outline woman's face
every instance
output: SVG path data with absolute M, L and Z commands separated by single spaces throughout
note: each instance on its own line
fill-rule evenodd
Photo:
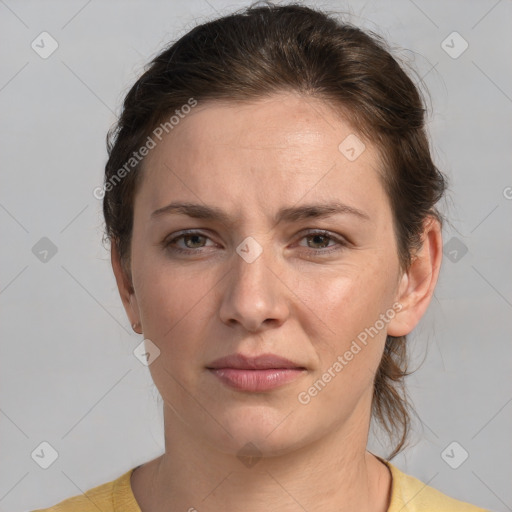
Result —
M 152 149 L 146 158 L 143 180 L 135 198 L 131 261 L 133 290 L 127 309 L 132 321 L 141 320 L 144 336 L 158 347 L 160 354 L 149 367 L 174 426 L 168 428 L 232 454 L 251 442 L 263 453 L 283 453 L 312 442 L 327 434 L 361 426 L 361 435 L 366 437 L 375 377 L 388 330 L 398 309 L 400 275 L 390 202 L 379 179 L 379 157 L 373 145 L 362 146 L 353 129 L 322 102 L 290 94 L 278 94 L 269 99 L 243 104 L 199 104 Z M 290 360 L 294 369 L 258 370 L 233 369 L 229 362 L 212 371 L 212 362 L 233 353 L 251 357 L 270 353 Z M 181 209 L 165 208 L 172 203 L 195 204 L 197 208 Z M 337 205 L 340 209 L 327 215 L 316 215 L 327 205 Z M 220 213 L 222 218 L 205 215 L 207 209 Z M 185 229 L 194 232 L 180 238 Z

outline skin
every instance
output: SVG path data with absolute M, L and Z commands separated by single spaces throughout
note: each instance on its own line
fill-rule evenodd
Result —
M 235 511 L 283 511 L 387 511 L 392 479 L 388 468 L 366 449 L 374 379 L 388 334 L 398 336 L 410 333 L 427 309 L 437 280 L 442 256 L 441 230 L 438 221 L 429 218 L 424 227 L 423 246 L 406 272 L 400 270 L 390 204 L 380 178 L 380 157 L 370 141 L 356 161 L 349 161 L 337 147 L 354 129 L 324 102 L 285 92 L 262 100 L 241 104 L 213 102 L 198 105 L 146 157 L 143 180 L 135 198 L 130 267 L 123 265 L 113 243 L 112 263 L 122 300 L 131 323 L 140 323 L 140 332 L 160 349 L 160 355 L 148 367 L 164 402 L 165 453 L 132 473 L 132 490 L 143 512 L 184 510 Z M 268 352 L 283 356 L 306 368 L 300 377 L 275 390 L 257 393 L 237 391 L 227 387 L 205 368 L 214 359 L 237 352 L 252 356 Z M 398 301 L 402 308 L 306 406 L 296 399 L 347 351 L 358 334 L 371 326 Z M 337 200 L 367 213 L 368 221 L 348 213 L 276 224 L 272 219 L 279 208 Z M 150 215 L 175 200 L 217 206 L 230 215 L 230 223 L 175 214 Z M 249 264 L 235 250 L 250 235 L 263 249 L 259 257 Z M 261 458 L 249 468 L 236 455 L 249 442 L 258 447 Z M 161 243 L 185 229 L 198 229 L 200 238 L 182 238 L 167 248 Z M 308 230 L 327 229 L 334 238 L 310 237 Z M 173 252 L 172 246 L 190 251 L 186 255 Z M 336 237 L 347 240 L 347 246 L 338 245 Z

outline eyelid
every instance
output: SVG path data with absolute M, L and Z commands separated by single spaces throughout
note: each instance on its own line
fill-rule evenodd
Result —
M 173 233 L 163 239 L 162 244 L 165 247 L 178 240 L 186 236 L 193 236 L 195 235 L 203 237 L 213 241 L 210 235 L 205 233 L 198 229 L 187 229 Z M 187 252 L 194 251 L 194 249 L 188 249 Z
M 309 228 L 298 233 L 299 241 L 309 236 L 321 235 L 328 238 L 336 243 L 338 247 L 332 246 L 317 250 L 303 246 L 310 254 L 319 254 L 317 255 L 328 254 L 343 249 L 352 244 L 347 238 L 343 236 L 325 229 L 315 228 Z M 162 243 L 164 249 L 169 249 L 170 245 L 187 236 L 191 236 L 195 235 L 203 237 L 213 242 L 210 236 L 198 228 L 196 229 L 188 229 L 177 232 L 165 237 Z M 204 247 L 200 247 L 196 249 L 184 249 L 177 247 L 172 247 L 171 250 L 178 252 L 191 254 L 195 253 L 197 254 L 203 252 Z
M 305 231 L 298 234 L 302 239 L 308 236 L 312 236 L 319 235 L 327 237 L 341 244 L 348 244 L 349 242 L 345 237 L 341 235 L 325 229 L 320 229 L 310 228 Z

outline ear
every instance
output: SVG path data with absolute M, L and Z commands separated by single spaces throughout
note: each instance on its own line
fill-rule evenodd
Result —
M 116 240 L 112 240 L 111 247 L 111 259 L 113 270 L 122 302 L 133 329 L 137 333 L 142 334 L 140 316 L 140 313 L 130 274 L 124 267 L 118 248 L 118 244 Z
M 396 337 L 409 334 L 419 322 L 430 302 L 438 279 L 442 258 L 442 244 L 441 225 L 435 217 L 429 216 L 425 222 L 422 237 L 422 246 L 415 254 L 409 268 L 401 277 L 396 300 L 403 306 L 388 325 L 387 334 Z

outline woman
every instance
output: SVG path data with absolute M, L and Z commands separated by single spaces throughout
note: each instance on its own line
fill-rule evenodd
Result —
M 371 418 L 378 420 L 396 443 L 390 459 L 404 447 L 410 422 L 403 382 L 406 373 L 406 338 L 427 310 L 438 278 L 442 254 L 442 218 L 435 207 L 445 188 L 444 178 L 432 161 L 424 126 L 424 107 L 416 87 L 377 38 L 304 6 L 256 6 L 196 27 L 157 57 L 125 97 L 123 114 L 110 137 L 104 189 L 104 212 L 114 271 L 123 304 L 134 330 L 145 337 L 144 356 L 164 404 L 165 453 L 109 482 L 46 510 L 65 511 L 299 511 L 476 511 L 484 509 L 447 497 L 366 450 Z

